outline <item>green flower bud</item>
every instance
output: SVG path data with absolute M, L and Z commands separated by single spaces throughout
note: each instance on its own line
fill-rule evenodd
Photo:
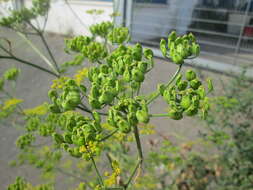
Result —
M 130 82 L 131 78 L 131 77 L 130 73 L 128 69 L 126 69 L 123 74 L 123 77 L 126 82 Z
M 134 113 L 130 113 L 127 115 L 128 123 L 132 126 L 139 124 L 138 123 L 138 119 L 137 121 L 136 114 Z
M 182 98 L 182 99 L 180 104 L 182 108 L 187 109 L 189 108 L 192 102 L 191 97 L 190 95 L 184 95 Z
M 201 84 L 201 82 L 196 78 L 192 80 L 191 79 L 190 84 L 191 88 L 195 90 L 198 89 Z
M 138 62 L 138 67 L 144 74 L 146 72 L 148 67 L 148 63 L 146 62 Z
M 73 147 L 75 148 L 69 148 L 68 151 L 69 152 L 71 156 L 78 158 L 79 158 L 83 155 L 79 152 L 79 148 L 77 147 Z
M 140 85 L 140 83 L 138 82 L 132 81 L 131 84 L 131 88 L 136 89 L 138 89 Z
M 71 134 L 67 133 L 63 135 L 64 141 L 69 144 L 72 144 L 73 142 L 71 138 Z
M 12 68 L 8 69 L 8 70 L 4 72 L 3 77 L 4 75 L 4 79 L 9 80 L 16 80 L 18 76 L 18 75 L 20 72 L 20 70 L 16 68 Z
M 81 85 L 79 86 L 81 93 L 86 94 L 87 90 L 87 88 L 85 86 L 81 84 Z
M 108 91 L 104 91 L 106 92 L 103 92 L 101 96 L 99 98 L 99 102 L 102 104 L 110 104 L 113 100 L 114 99 L 113 94 Z
M 192 105 L 197 106 L 195 107 L 199 107 L 200 102 L 199 97 L 200 96 L 196 96 L 196 95 L 192 97 Z
M 192 105 L 186 110 L 185 111 L 186 115 L 189 116 L 193 116 L 197 114 L 198 112 L 198 107 L 193 105 Z
M 167 90 L 165 90 L 163 94 L 163 97 L 166 101 L 168 103 L 173 99 L 174 99 L 172 94 L 171 91 Z
M 131 131 L 131 127 L 128 122 L 124 120 L 120 120 L 118 124 L 119 128 L 120 131 L 124 133 L 129 133 Z
M 92 87 L 91 88 L 90 93 L 92 97 L 96 98 L 100 95 L 98 87 L 98 85 L 94 83 L 92 83 Z
M 165 39 L 161 39 L 160 44 L 160 49 L 164 57 L 166 57 L 167 53 L 166 43 Z
M 52 136 L 54 140 L 57 144 L 60 144 L 64 142 L 64 140 L 62 136 L 63 135 L 61 135 L 57 133 L 53 133 Z
M 71 100 L 64 100 L 61 105 L 64 110 L 66 111 L 71 110 L 75 108 L 72 103 Z
M 205 88 L 203 86 L 199 86 L 199 87 L 197 91 L 197 92 L 202 100 L 203 99 L 204 99 L 206 95 Z
M 175 41 L 177 37 L 177 35 L 175 31 L 172 31 L 168 37 L 168 41 Z
M 196 78 L 196 73 L 192 70 L 187 70 L 185 75 L 187 80 L 190 81 Z
M 176 46 L 177 45 L 181 44 L 183 39 L 181 37 L 177 37 L 175 41 Z
M 79 104 L 81 103 L 81 97 L 79 92 L 77 91 L 70 91 L 67 95 L 66 100 L 70 100 L 71 103 L 73 107 L 75 107 Z
M 136 68 L 132 70 L 132 76 L 133 80 L 135 80 L 137 82 L 143 82 L 145 77 L 144 76 L 143 72 L 140 70 Z
M 60 113 L 61 112 L 60 108 L 56 105 L 54 104 L 50 104 L 52 105 L 48 105 L 50 106 L 48 107 L 51 112 L 54 113 Z
M 129 32 L 128 28 L 124 27 L 120 27 L 116 28 L 112 28 L 114 29 L 109 33 L 107 37 L 110 42 L 115 43 L 121 44 L 130 40 Z
M 139 122 L 146 123 L 150 122 L 149 121 L 149 115 L 147 111 L 145 110 L 138 110 L 136 113 L 136 118 L 137 118 Z
M 179 91 L 182 91 L 186 89 L 188 85 L 188 82 L 186 81 L 181 81 L 177 83 L 177 87 Z
M 137 61 L 141 61 L 142 57 L 142 49 L 143 51 L 141 44 L 138 43 L 133 47 L 132 52 L 133 59 Z
M 91 97 L 89 97 L 89 103 L 93 109 L 100 109 L 101 108 L 101 104 L 98 100 Z
M 49 89 L 48 95 L 51 100 L 54 98 L 57 98 L 58 96 L 57 91 L 53 89 L 51 89 L 50 91 Z
M 191 42 L 195 42 L 196 40 L 195 36 L 191 33 L 189 33 L 188 36 L 189 40 L 191 40 Z
M 194 43 L 192 45 L 191 51 L 193 55 L 198 56 L 200 52 L 200 46 L 198 44 Z
M 72 118 L 68 120 L 66 124 L 66 127 L 68 131 L 72 132 L 74 127 L 75 127 L 76 123 L 74 119 Z
M 175 109 L 171 109 L 168 113 L 169 117 L 175 120 L 179 120 L 183 118 L 182 112 L 180 112 L 180 111 Z
M 107 74 L 108 73 L 108 69 L 109 69 L 107 65 L 103 64 L 102 66 L 101 64 L 100 70 L 102 73 Z
M 149 60 L 151 60 L 152 59 L 154 55 L 152 50 L 150 49 L 144 49 L 144 57 Z
M 95 122 L 96 121 L 98 123 L 102 122 L 101 121 L 101 117 L 99 113 L 95 111 L 92 112 Z
M 171 58 L 174 63 L 179 65 L 183 64 L 184 60 L 182 56 L 178 54 L 174 54 L 174 56 L 173 54 Z

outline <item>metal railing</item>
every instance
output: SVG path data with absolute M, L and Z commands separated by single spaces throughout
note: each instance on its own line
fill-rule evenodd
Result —
M 169 32 L 174 29 L 178 30 L 182 30 L 186 28 L 186 26 L 178 25 L 174 28 L 170 25 L 171 21 L 175 23 L 180 22 L 188 22 L 186 33 L 191 32 L 195 34 L 201 46 L 201 57 L 209 60 L 210 61 L 218 62 L 236 66 L 242 66 L 253 67 L 253 13 L 250 9 L 250 6 L 253 1 L 249 0 L 244 10 L 233 9 L 229 8 L 214 8 L 202 7 L 198 3 L 192 10 L 191 17 L 186 17 L 174 15 L 169 13 L 169 4 L 160 4 L 158 5 L 133 2 L 133 5 L 130 11 L 131 13 L 131 24 L 132 42 L 140 42 L 150 47 L 158 47 L 161 38 L 166 38 Z M 177 7 L 181 11 L 188 11 L 182 7 Z M 214 17 L 216 13 L 218 17 Z M 208 17 L 209 14 L 213 16 Z

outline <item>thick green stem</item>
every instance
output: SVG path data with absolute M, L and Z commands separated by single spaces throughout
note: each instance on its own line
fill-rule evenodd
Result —
M 176 72 L 171 79 L 166 85 L 165 88 L 169 88 L 168 87 L 176 78 L 180 72 L 182 67 L 182 63 L 181 66 L 180 64 Z M 160 94 L 159 90 L 155 91 L 150 100 L 147 101 L 147 105 L 154 101 Z
M 142 150 L 141 143 L 139 135 L 139 132 L 137 126 L 134 126 L 134 134 L 137 147 L 138 153 L 139 158 L 141 163 L 139 164 L 142 164 L 143 159 L 143 155 Z
M 0 59 L 11 59 L 19 62 L 30 66 L 45 72 L 57 77 L 59 77 L 59 75 L 49 70 L 34 64 L 25 60 L 19 58 L 15 56 L 0 56 Z

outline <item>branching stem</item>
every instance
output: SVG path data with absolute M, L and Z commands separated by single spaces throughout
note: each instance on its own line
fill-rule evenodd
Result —
M 180 72 L 182 67 L 182 63 L 181 66 L 180 64 L 177 70 L 171 79 L 166 85 L 165 88 L 168 88 L 170 84 L 174 81 Z M 157 92 L 156 90 L 150 100 L 147 101 L 147 105 L 151 103 L 158 97 L 160 93 L 158 89 Z

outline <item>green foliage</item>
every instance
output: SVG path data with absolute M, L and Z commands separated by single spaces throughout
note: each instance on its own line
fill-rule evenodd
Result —
M 219 159 L 217 163 L 222 170 L 222 174 L 217 180 L 217 188 L 226 190 L 235 189 L 251 189 L 253 185 L 252 182 L 252 164 L 253 162 L 252 157 L 253 143 L 252 138 L 253 132 L 252 128 L 253 114 L 252 110 L 253 94 L 253 87 L 251 82 L 249 82 L 242 74 L 242 76 L 231 81 L 227 86 L 224 96 L 219 97 L 213 100 L 215 103 L 207 119 L 208 129 L 208 133 L 203 133 L 203 137 L 213 142 L 220 152 Z
M 18 76 L 20 71 L 16 68 L 11 68 L 6 71 L 5 72 L 3 76 L 5 80 L 16 80 Z
M 23 178 L 19 177 L 17 177 L 14 183 L 9 185 L 7 189 L 8 190 L 54 190 L 53 186 L 50 184 L 43 185 L 33 186 L 29 183 Z

